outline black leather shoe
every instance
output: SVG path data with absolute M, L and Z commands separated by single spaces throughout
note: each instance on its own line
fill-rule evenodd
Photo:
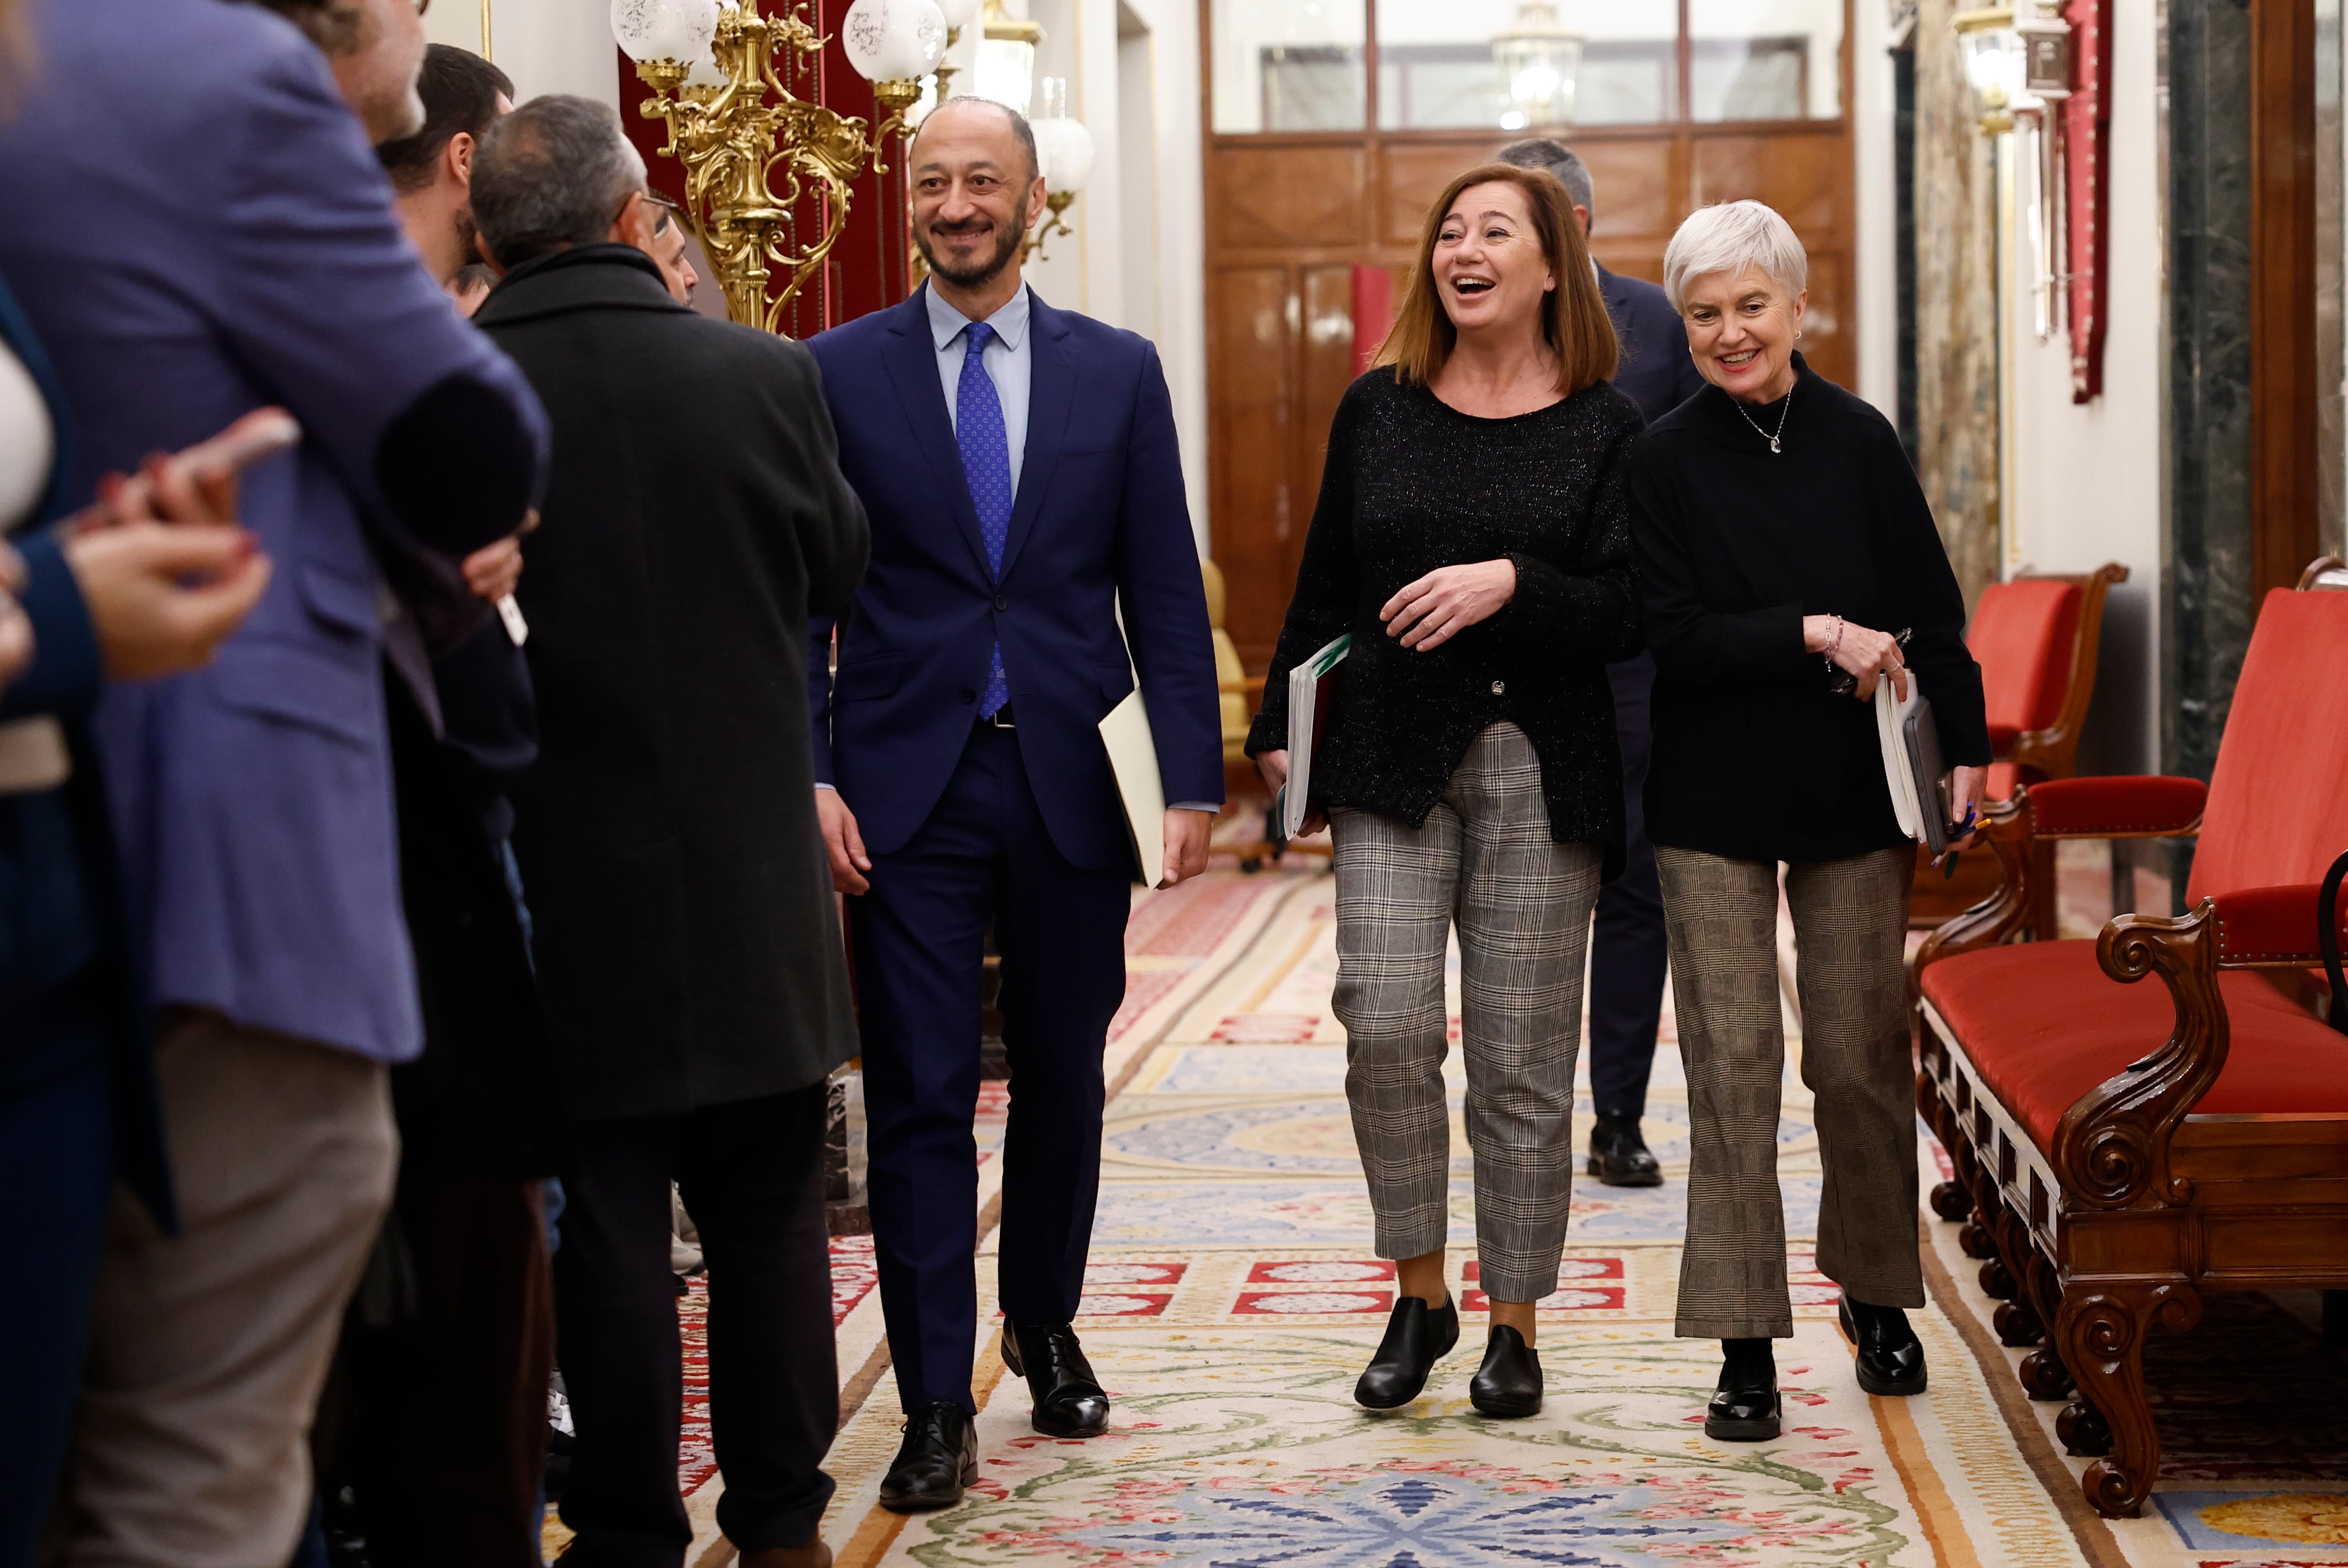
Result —
M 1493 1418 L 1518 1418 L 1538 1414 L 1543 1400 L 1543 1379 L 1537 1353 L 1513 1326 L 1497 1326 L 1491 1328 L 1483 1364 L 1470 1383 L 1470 1401 L 1480 1413 Z
M 1858 1350 L 1855 1361 L 1859 1384 L 1869 1394 L 1905 1398 L 1926 1391 L 1927 1375 L 1922 1347 L 1901 1308 L 1876 1306 L 1854 1300 L 1845 1293 L 1839 1301 L 1838 1316 L 1841 1331 Z
M 1661 1185 L 1663 1179 L 1657 1161 L 1645 1145 L 1637 1119 L 1600 1116 L 1592 1129 L 1586 1171 L 1605 1185 L 1622 1187 L 1652 1187 Z
M 1459 1328 L 1456 1301 L 1447 1298 L 1442 1307 L 1431 1309 L 1417 1296 L 1404 1296 L 1394 1307 L 1386 1331 L 1371 1363 L 1358 1380 L 1354 1396 L 1358 1404 L 1372 1409 L 1395 1408 L 1408 1404 L 1420 1395 L 1434 1363 L 1457 1346 Z
M 965 1488 L 978 1478 L 974 1431 L 971 1416 L 957 1402 L 938 1399 L 908 1413 L 901 1446 L 880 1489 L 880 1505 L 895 1512 L 909 1513 L 953 1506 L 962 1500 Z
M 1027 1380 L 1033 1398 L 1031 1423 L 1036 1432 L 1060 1438 L 1090 1438 L 1107 1429 L 1111 1403 L 1095 1377 L 1070 1324 L 1045 1326 L 1007 1326 L 1002 1339 L 1002 1353 L 1007 1368 Z
M 1725 1361 L 1716 1391 L 1708 1403 L 1704 1425 L 1705 1436 L 1722 1441 L 1765 1441 L 1778 1438 L 1781 1429 L 1781 1400 L 1775 1385 L 1774 1355 L 1769 1339 L 1723 1340 Z

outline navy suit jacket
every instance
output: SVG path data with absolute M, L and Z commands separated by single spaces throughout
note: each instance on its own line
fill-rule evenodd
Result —
M 1155 348 L 1146 338 L 1032 301 L 1033 370 L 1026 446 L 998 583 L 991 571 L 941 385 L 924 294 L 907 301 L 811 338 L 840 445 L 840 467 L 866 506 L 873 533 L 870 567 L 841 627 L 836 683 L 827 676 L 829 622 L 811 625 L 810 704 L 817 780 L 837 786 L 873 854 L 901 849 L 936 806 L 969 740 L 994 645 L 1000 641 L 1024 764 L 1056 846 L 1076 865 L 1100 871 L 1131 864 L 1128 829 L 1097 724 L 1141 681 L 1168 801 L 1223 799 L 1219 699 L 1210 631 L 1186 502 L 1169 397 Z
M 1650 425 L 1705 386 L 1691 359 L 1684 323 L 1660 286 L 1643 280 L 1614 274 L 1601 266 L 1597 269 L 1602 297 L 1622 345 L 1621 363 L 1612 383 L 1634 401 Z

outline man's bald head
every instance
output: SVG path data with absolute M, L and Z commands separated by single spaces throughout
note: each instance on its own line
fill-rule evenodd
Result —
M 922 139 L 934 125 L 942 130 L 952 126 L 969 131 L 968 119 L 992 119 L 1006 130 L 1023 154 L 1029 181 L 1041 178 L 1040 157 L 1032 127 L 1025 116 L 1007 106 L 985 98 L 960 97 L 942 104 L 924 118 L 908 151 L 907 164 L 918 166 Z

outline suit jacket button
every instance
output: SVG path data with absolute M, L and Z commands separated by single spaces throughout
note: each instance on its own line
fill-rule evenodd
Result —
M 994 608 L 998 612 L 1006 612 L 1009 606 L 1009 602 L 1007 596 L 998 595 L 994 602 Z
M 1491 694 L 1495 696 L 1505 695 L 1506 686 L 1504 681 L 1497 680 L 1491 683 L 1490 689 Z
M 964 705 L 972 705 L 975 703 L 977 695 L 973 689 L 965 687 L 961 689 L 958 694 L 959 701 Z

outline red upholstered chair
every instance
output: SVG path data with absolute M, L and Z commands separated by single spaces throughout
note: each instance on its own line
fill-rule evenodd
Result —
M 2057 779 L 2029 785 L 1998 810 L 1989 831 L 2009 881 L 1999 897 L 1934 934 L 1919 955 L 1920 1109 L 1951 1152 L 1959 1179 L 1934 1191 L 1933 1206 L 1946 1220 L 1971 1219 L 1962 1240 L 1982 1268 L 2006 1344 L 2037 1345 L 2020 1370 L 2034 1398 L 2071 1399 L 2057 1427 L 2074 1454 L 2102 1455 L 2083 1478 L 2088 1501 L 2108 1515 L 2134 1515 L 2154 1482 L 2159 1454 L 2141 1367 L 2145 1337 L 2156 1326 L 2182 1333 L 2197 1323 L 2204 1290 L 2348 1286 L 2348 1038 L 2320 1020 L 2310 1003 L 2323 919 L 2348 928 L 2348 899 L 2320 912 L 2318 883 L 2348 839 L 2348 570 L 2329 560 L 2311 568 L 2301 590 L 2267 596 L 2237 684 L 2212 781 L 2147 777 Z M 2024 922 L 2033 849 L 2062 839 L 2199 835 L 2183 918 L 2122 915 L 2096 941 L 2007 942 Z
M 2011 799 L 2023 784 L 2073 776 L 2080 735 L 2094 691 L 2102 622 L 2110 586 L 2128 580 L 2127 567 L 2112 562 L 2090 573 L 2066 576 L 2024 576 L 1988 585 L 1974 608 L 1965 638 L 1982 671 L 1986 715 L 1994 756 L 1987 787 L 1991 800 Z M 1962 861 L 1953 879 L 1945 880 L 1921 852 L 1911 903 L 1911 925 L 1933 927 L 1995 892 L 1999 881 L 1995 861 L 1983 855 Z M 2055 905 L 2052 846 L 2045 846 L 2030 923 L 2035 935 L 2054 936 Z

